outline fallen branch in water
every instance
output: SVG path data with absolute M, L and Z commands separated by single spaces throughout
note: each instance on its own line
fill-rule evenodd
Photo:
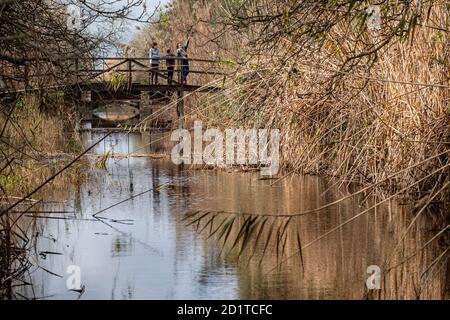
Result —
M 67 214 L 71 213 L 73 214 L 76 212 L 74 211 L 41 211 L 37 210 L 35 211 L 31 210 L 27 210 L 26 213 L 31 214 L 31 213 L 36 214 L 41 214 L 45 213 L 50 214 Z M 10 213 L 24 213 L 21 211 L 10 211 Z
M 39 268 L 50 274 L 58 277 L 63 278 L 62 276 L 51 271 L 41 266 L 38 266 Z
M 1 197 L 4 199 L 13 199 L 17 200 L 18 199 L 22 199 L 22 197 L 10 196 Z M 28 201 L 29 202 L 36 202 L 40 201 L 36 199 L 26 198 L 22 201 L 24 202 Z
M 167 158 L 170 156 L 167 154 L 111 154 L 107 157 L 110 158 L 147 158 L 158 159 Z M 98 157 L 102 158 L 106 155 L 102 155 L 98 154 L 97 155 L 93 155 L 94 157 Z
M 97 221 L 99 220 L 93 219 L 82 219 L 74 217 L 63 217 L 45 216 L 29 215 L 25 215 L 25 217 L 31 218 L 42 219 L 46 219 L 63 220 L 69 220 L 86 221 Z

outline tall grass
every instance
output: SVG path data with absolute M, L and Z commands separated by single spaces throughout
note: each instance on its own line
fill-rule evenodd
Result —
M 212 105 L 204 115 L 204 120 L 215 126 L 250 126 L 280 128 L 282 135 L 282 162 L 289 172 L 326 175 L 338 177 L 345 183 L 357 182 L 363 185 L 377 184 L 395 173 L 399 173 L 381 184 L 386 191 L 394 192 L 413 184 L 438 167 L 444 169 L 408 191 L 409 195 L 418 198 L 430 191 L 436 183 L 443 186 L 447 180 L 448 148 L 450 142 L 449 111 L 450 40 L 447 33 L 424 25 L 416 26 L 413 41 L 395 41 L 377 54 L 376 61 L 369 66 L 359 66 L 348 71 L 341 68 L 345 52 L 351 51 L 354 41 L 346 28 L 338 24 L 327 37 L 322 47 L 309 53 L 307 48 L 298 48 L 292 37 L 287 36 L 274 48 L 252 58 L 241 68 L 235 77 L 227 81 L 227 90 L 218 96 L 206 97 L 204 103 Z M 430 20 L 438 26 L 448 26 L 450 16 L 445 6 L 435 6 L 430 13 Z M 291 53 L 299 49 L 303 55 L 298 59 Z M 431 159 L 419 166 L 414 165 L 427 158 Z M 367 33 L 367 42 L 376 35 Z
M 75 119 L 71 107 L 64 102 L 59 95 L 43 98 L 38 95 L 20 95 L 13 102 L 1 101 L 1 107 L 3 112 L 0 118 L 0 126 L 2 133 L 0 144 L 1 156 L 1 164 L 0 179 L 1 183 L 0 196 L 0 209 L 2 213 L 0 217 L 0 298 L 18 298 L 14 289 L 28 284 L 28 272 L 32 265 L 29 260 L 32 255 L 31 249 L 34 241 L 32 234 L 21 222 L 21 218 L 30 210 L 39 210 L 43 198 L 42 195 L 51 189 L 44 188 L 31 199 L 27 199 L 10 211 L 3 213 L 6 209 L 40 185 L 70 158 L 69 153 L 75 152 L 81 149 L 81 145 L 74 131 Z M 83 176 L 81 165 L 75 165 L 66 174 L 57 178 L 51 187 L 68 192 L 67 185 L 79 183 Z
M 312 211 L 317 212 L 363 193 L 377 192 L 377 200 L 372 209 L 388 200 L 405 198 L 412 202 L 414 209 L 409 212 L 414 226 L 424 213 L 429 213 L 441 221 L 440 228 L 429 240 L 433 242 L 438 241 L 443 245 L 443 256 L 436 257 L 439 268 L 445 268 L 448 258 L 448 238 L 446 234 L 448 218 L 450 151 L 449 103 L 450 93 L 450 40 L 449 35 L 450 15 L 447 2 L 438 0 L 430 2 L 430 7 L 412 2 L 415 12 L 401 23 L 399 31 L 378 51 L 353 59 L 360 52 L 382 40 L 382 33 L 352 29 L 353 21 L 344 19 L 323 32 L 306 35 L 302 29 L 296 29 L 289 12 L 281 21 L 277 21 L 277 10 L 286 3 L 276 1 L 249 1 L 260 16 L 254 21 L 263 21 L 264 14 L 274 19 L 259 23 L 252 29 L 251 21 L 239 21 L 228 28 L 214 20 L 214 7 L 223 7 L 226 13 L 233 1 L 217 1 L 203 7 L 203 19 L 187 17 L 188 23 L 205 28 L 204 21 L 210 21 L 209 30 L 217 31 L 218 37 L 205 37 L 205 33 L 197 32 L 192 36 L 199 47 L 192 46 L 190 54 L 205 53 L 205 47 L 216 50 L 216 54 L 242 61 L 234 74 L 224 80 L 224 92 L 202 96 L 196 116 L 213 127 L 235 127 L 279 128 L 281 133 L 281 162 L 285 169 L 280 179 L 293 173 L 329 176 L 339 185 L 359 185 L 361 190 Z M 260 232 L 259 242 L 264 246 L 272 232 L 278 235 L 277 255 L 283 255 L 283 245 L 288 227 L 296 217 L 309 212 L 300 212 L 290 217 L 258 216 L 257 212 L 209 212 L 205 210 L 191 213 L 186 217 L 188 224 L 199 225 L 199 230 L 218 237 L 223 248 L 237 246 L 239 253 L 244 243 L 251 243 Z M 185 28 L 178 18 L 188 15 L 193 4 L 202 2 L 175 1 L 175 9 L 169 13 L 169 26 L 159 28 L 166 31 Z M 324 234 L 322 239 L 371 211 L 365 209 Z M 386 4 L 390 9 L 401 8 L 404 2 Z M 300 1 L 315 8 L 314 1 Z M 162 34 L 161 29 L 152 35 Z M 297 21 L 301 26 L 302 16 Z M 404 231 L 411 232 L 411 226 Z

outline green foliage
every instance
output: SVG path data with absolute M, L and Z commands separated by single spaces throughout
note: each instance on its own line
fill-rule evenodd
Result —
M 126 86 L 127 82 L 127 78 L 125 74 L 116 72 L 118 73 L 113 73 L 111 76 L 110 82 L 109 84 L 112 90 L 117 91 L 122 88 Z
M 441 31 L 437 31 L 434 37 L 434 40 L 440 42 L 442 42 L 444 39 L 444 33 Z
M 409 21 L 408 28 L 408 35 L 411 41 L 413 41 L 415 32 L 418 22 L 419 15 L 417 14 L 413 14 Z
M 83 151 L 83 147 L 80 141 L 79 140 L 74 138 L 75 137 L 70 137 L 67 142 L 65 146 L 65 151 L 69 153 L 76 154 L 78 154 L 82 152 Z
M 356 11 L 351 21 L 351 24 L 353 28 L 356 32 L 361 32 L 366 26 L 367 20 L 369 16 L 368 12 L 364 9 L 362 10 L 360 10 Z
M 356 3 L 356 0 L 351 0 L 349 1 L 348 2 L 348 12 L 351 12 L 354 7 Z M 336 3 L 338 1 L 331 1 L 332 3 Z
M 290 15 L 296 4 L 297 4 L 298 0 L 291 0 L 290 4 L 289 5 L 286 9 L 283 16 L 283 21 L 285 24 L 289 22 Z
M 169 21 L 170 21 L 169 17 L 169 13 L 166 12 L 162 12 L 160 16 L 160 18 L 159 23 L 161 28 L 165 28 L 169 26 Z
M 224 66 L 233 67 L 237 65 L 237 62 L 232 60 L 222 60 L 218 62 L 218 64 Z
M 291 116 L 291 120 L 290 123 L 291 127 L 294 126 L 298 123 L 298 118 L 296 114 L 294 112 Z
M 14 175 L 10 175 L 4 176 L 6 175 L 0 175 L 0 185 L 1 185 L 9 192 L 10 192 L 16 189 L 20 186 L 21 178 L 22 177 Z
M 399 23 L 397 27 L 397 36 L 399 36 L 401 41 L 404 41 L 409 39 L 412 41 L 414 37 L 414 32 L 415 32 L 418 21 L 419 15 L 415 13 L 412 13 L 411 16 L 403 15 L 401 18 Z
M 19 110 L 24 109 L 25 105 L 25 95 L 23 93 L 19 93 L 16 98 L 15 105 L 16 109 Z

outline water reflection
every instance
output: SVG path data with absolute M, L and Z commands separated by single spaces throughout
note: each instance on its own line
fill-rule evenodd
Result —
M 375 264 L 382 266 L 390 256 L 394 265 L 418 250 L 436 233 L 429 230 L 428 219 L 420 219 L 399 250 L 391 253 L 412 218 L 405 207 L 393 204 L 372 211 L 302 251 L 302 261 L 297 253 L 297 237 L 293 235 L 286 243 L 286 255 L 291 257 L 278 270 L 275 243 L 271 243 L 261 263 L 258 250 L 250 263 L 248 251 L 238 260 L 235 253 L 219 256 L 221 245 L 198 234 L 181 219 L 188 210 L 216 210 L 278 214 L 304 211 L 322 206 L 343 195 L 318 178 L 292 176 L 270 186 L 273 181 L 261 180 L 257 174 L 228 173 L 221 171 L 202 171 L 176 168 L 169 161 L 138 157 L 133 158 L 113 157 L 106 162 L 107 170 L 91 169 L 80 186 L 72 188 L 65 210 L 75 210 L 74 219 L 36 219 L 34 229 L 39 232 L 36 250 L 57 252 L 62 254 L 47 255 L 46 259 L 37 258 L 36 264 L 42 267 L 32 271 L 33 288 L 26 287 L 24 294 L 29 297 L 63 299 L 75 299 L 79 294 L 66 289 L 67 266 L 78 265 L 81 269 L 82 282 L 87 289 L 80 299 L 234 299 L 238 298 L 263 299 L 309 299 L 362 298 L 366 293 L 367 266 Z M 441 253 L 433 242 L 426 250 L 386 275 L 381 290 L 375 292 L 382 298 L 417 298 L 419 284 L 424 284 L 419 296 L 425 298 L 440 298 L 445 277 L 442 265 L 428 274 L 425 283 L 422 276 L 428 265 Z M 301 244 L 309 243 L 362 210 L 363 198 L 347 200 L 337 206 L 296 219 L 291 233 L 299 231 Z M 109 137 L 95 148 L 95 153 L 104 154 L 111 151 L 114 155 L 159 153 L 165 149 L 164 133 L 149 135 L 116 133 Z M 86 132 L 85 140 L 88 145 L 101 137 L 102 133 Z M 92 215 L 119 202 L 143 193 L 98 215 L 102 219 L 94 220 Z M 236 236 L 234 229 L 231 236 Z

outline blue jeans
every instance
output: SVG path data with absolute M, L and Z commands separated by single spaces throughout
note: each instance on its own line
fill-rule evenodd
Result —
M 187 79 L 187 78 L 189 74 L 189 66 L 187 65 L 183 65 L 181 68 L 181 78 L 183 82 L 188 80 Z
M 158 82 L 158 76 L 159 68 L 159 64 L 152 64 L 151 67 L 151 71 L 150 76 L 151 74 L 150 80 L 150 84 L 157 84 Z

